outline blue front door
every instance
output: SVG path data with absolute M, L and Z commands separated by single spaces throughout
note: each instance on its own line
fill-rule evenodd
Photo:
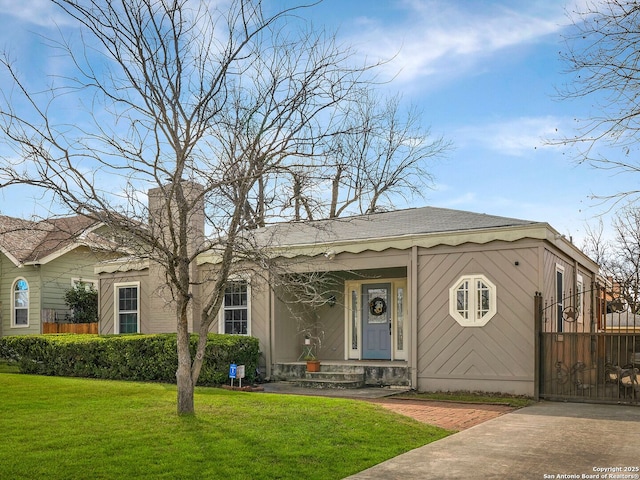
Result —
M 391 283 L 385 283 L 383 284 L 373 284 L 363 285 L 362 290 L 363 300 L 362 305 L 363 311 L 362 315 L 363 341 L 363 348 L 362 359 L 372 359 L 391 360 Z

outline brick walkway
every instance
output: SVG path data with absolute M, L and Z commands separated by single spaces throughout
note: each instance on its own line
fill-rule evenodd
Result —
M 411 417 L 421 422 L 438 426 L 445 429 L 458 431 L 466 429 L 515 410 L 514 407 L 503 405 L 495 405 L 473 404 L 432 401 L 384 398 L 371 401 L 397 413 Z

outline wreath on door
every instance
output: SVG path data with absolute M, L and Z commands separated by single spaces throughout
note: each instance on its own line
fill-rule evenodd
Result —
M 369 310 L 371 315 L 376 316 L 380 316 L 387 312 L 387 307 L 386 303 L 384 299 L 380 297 L 374 297 L 369 303 Z

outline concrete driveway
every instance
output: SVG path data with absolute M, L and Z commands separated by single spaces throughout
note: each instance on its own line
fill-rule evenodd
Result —
M 542 402 L 498 417 L 392 459 L 348 478 L 361 480 L 386 479 L 421 479 L 508 479 L 619 478 L 640 479 L 640 407 L 629 406 Z

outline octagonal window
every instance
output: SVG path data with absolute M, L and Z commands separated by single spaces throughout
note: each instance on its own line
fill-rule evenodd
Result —
M 496 286 L 483 275 L 478 274 L 476 275 L 467 275 L 460 277 L 450 289 L 450 296 L 449 307 L 450 315 L 462 326 L 484 326 L 496 313 Z

